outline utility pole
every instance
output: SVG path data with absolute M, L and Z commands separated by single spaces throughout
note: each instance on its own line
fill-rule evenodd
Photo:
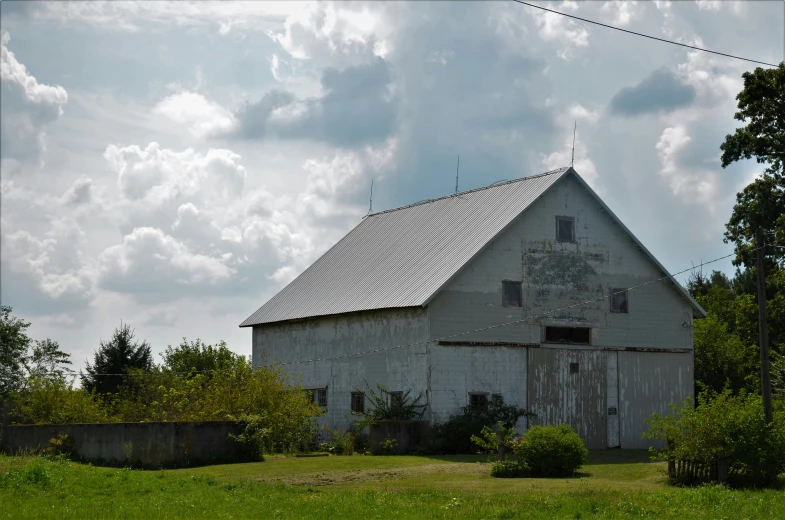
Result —
M 759 348 L 760 358 L 761 388 L 765 419 L 767 424 L 773 423 L 773 414 L 769 359 L 768 330 L 766 315 L 765 277 L 764 268 L 764 254 L 765 250 L 762 233 L 759 228 L 756 234 L 757 262 L 757 286 L 759 318 Z

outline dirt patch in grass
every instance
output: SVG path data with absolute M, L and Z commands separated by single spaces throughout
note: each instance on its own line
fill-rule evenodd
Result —
M 295 486 L 313 487 L 330 486 L 355 482 L 402 480 L 417 478 L 438 474 L 458 474 L 470 476 L 477 478 L 487 476 L 489 472 L 489 465 L 482 463 L 455 463 L 453 464 L 435 464 L 412 467 L 407 467 L 384 469 L 369 469 L 325 472 L 320 472 L 284 477 L 274 477 L 270 478 L 260 477 L 253 480 L 273 483 L 278 482 Z

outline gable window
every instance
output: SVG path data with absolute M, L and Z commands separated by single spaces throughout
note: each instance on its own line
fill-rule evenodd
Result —
M 351 392 L 351 410 L 358 413 L 364 413 L 364 409 L 365 397 L 364 393 L 360 392 Z
M 469 403 L 470 407 L 475 408 L 485 408 L 488 403 L 488 394 L 480 392 L 474 392 L 469 394 Z
M 590 345 L 590 328 L 584 327 L 565 327 L 549 326 L 545 328 L 545 343 L 578 344 Z
M 517 281 L 503 281 L 502 284 L 503 302 L 503 306 L 508 307 L 522 307 L 522 293 L 521 282 Z
M 575 242 L 575 222 L 574 217 L 556 216 L 556 238 L 558 242 Z
M 628 298 L 627 289 L 621 288 L 612 288 L 610 300 L 611 304 L 611 312 L 620 313 L 628 313 Z

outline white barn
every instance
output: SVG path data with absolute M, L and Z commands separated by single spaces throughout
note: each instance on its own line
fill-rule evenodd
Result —
M 640 436 L 647 429 L 643 419 L 693 395 L 693 318 L 705 316 L 705 312 L 621 222 L 572 168 L 564 168 L 370 215 L 298 277 L 239 325 L 253 328 L 253 365 L 275 361 L 283 363 L 290 374 L 299 376 L 326 410 L 325 420 L 330 427 L 346 427 L 353 418 L 349 408 L 363 406 L 363 378 L 385 384 L 391 391 L 423 392 L 428 404 L 424 418 L 440 423 L 467 404 L 479 403 L 496 393 L 538 415 L 518 425 L 520 431 L 533 424 L 571 424 L 591 448 L 643 448 L 651 443 Z

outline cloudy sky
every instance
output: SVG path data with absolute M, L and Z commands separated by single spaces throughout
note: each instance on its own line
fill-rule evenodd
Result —
M 760 169 L 750 161 L 721 170 L 719 144 L 738 125 L 733 116 L 742 73 L 755 65 L 589 25 L 511 2 L 370 2 L 328 3 L 262 2 L 26 2 L 2 0 L 2 140 L 1 300 L 32 323 L 31 336 L 55 338 L 75 359 L 77 369 L 123 319 L 158 352 L 185 337 L 214 342 L 223 339 L 238 353 L 250 354 L 251 332 L 237 325 L 360 221 L 368 209 L 369 186 L 373 178 L 375 211 L 452 193 L 457 153 L 461 156 L 460 188 L 465 190 L 569 164 L 573 125 L 577 121 L 575 168 L 672 273 L 732 251 L 721 236 L 736 194 Z M 549 8 L 659 37 L 773 63 L 783 60 L 783 2 L 698 1 L 543 2 Z M 730 272 L 728 261 L 716 265 Z

